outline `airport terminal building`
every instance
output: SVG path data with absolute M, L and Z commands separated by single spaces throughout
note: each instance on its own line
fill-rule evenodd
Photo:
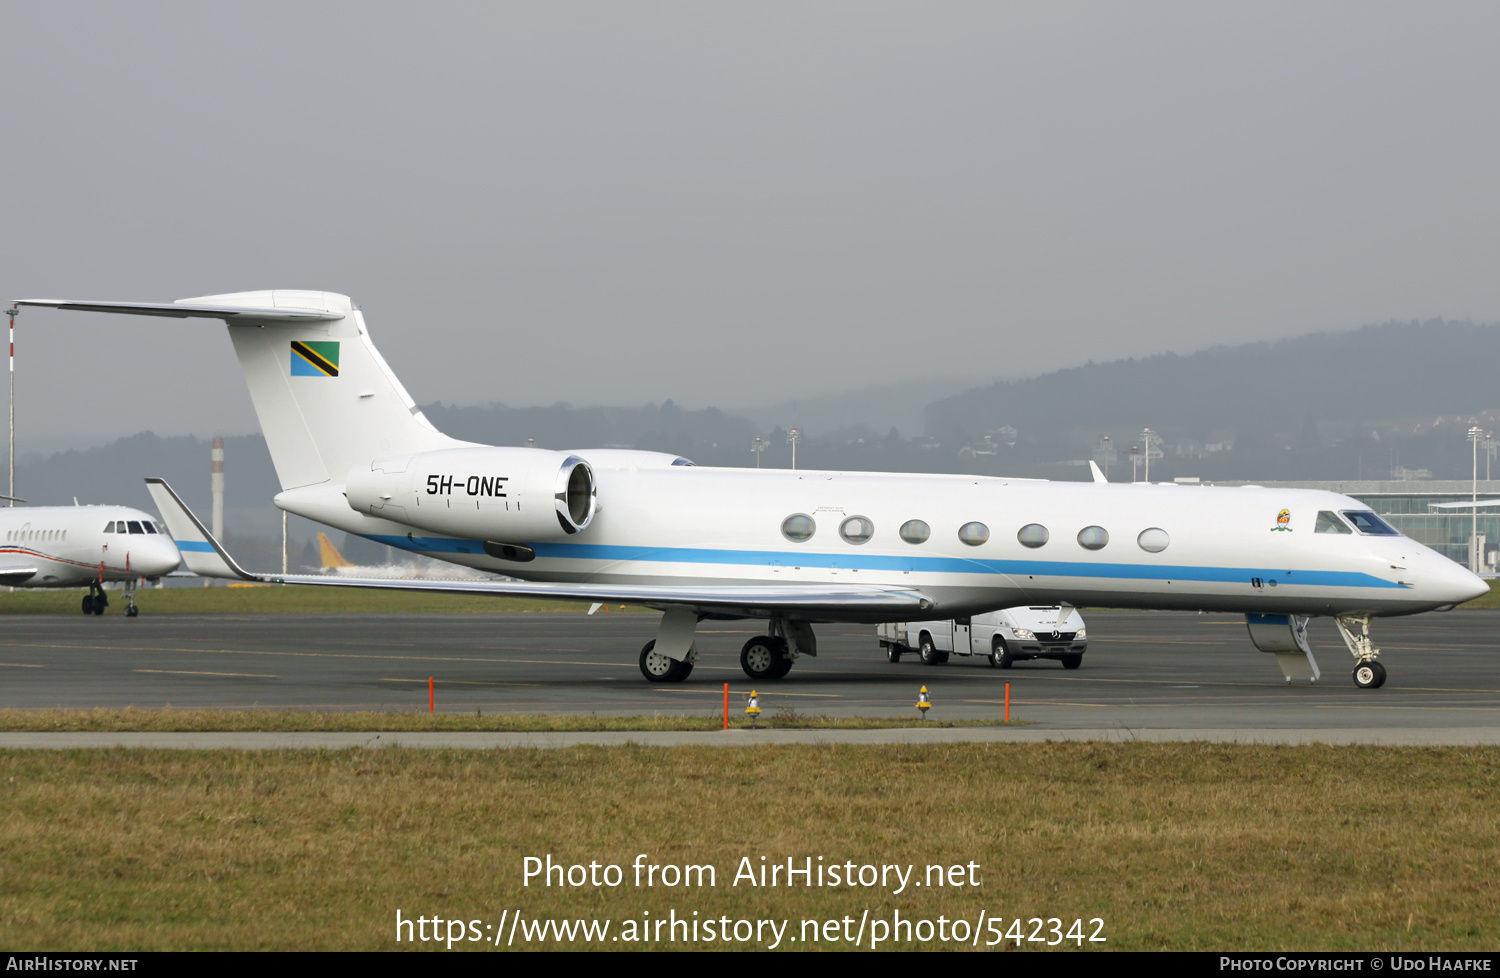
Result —
M 1431 509 L 1429 504 L 1471 501 L 1475 483 L 1469 480 L 1424 480 L 1402 481 L 1348 480 L 1344 481 L 1281 482 L 1254 483 L 1268 487 L 1327 490 L 1358 498 L 1402 533 L 1478 573 L 1489 575 L 1500 573 L 1500 507 L 1478 509 L 1477 520 L 1470 509 Z M 1479 502 L 1500 499 L 1500 480 L 1479 480 L 1477 484 Z M 1477 521 L 1477 562 L 1470 558 L 1470 541 Z

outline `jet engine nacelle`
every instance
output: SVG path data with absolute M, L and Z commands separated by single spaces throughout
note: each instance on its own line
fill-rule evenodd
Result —
M 531 448 L 476 447 L 440 450 L 377 460 L 349 471 L 346 486 L 347 501 L 355 511 L 437 533 L 512 544 L 562 539 L 588 527 L 596 508 L 596 482 L 590 464 L 575 455 Z

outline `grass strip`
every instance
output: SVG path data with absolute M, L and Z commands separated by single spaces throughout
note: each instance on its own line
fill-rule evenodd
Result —
M 1136 743 L 930 746 L 774 745 L 752 751 L 641 747 L 471 751 L 379 750 L 230 752 L 107 750 L 0 752 L 1 944 L 32 949 L 397 949 L 395 914 L 477 921 L 480 933 L 519 910 L 524 917 L 610 920 L 613 934 L 645 919 L 790 919 L 792 935 L 806 937 L 800 921 L 880 919 L 958 920 L 1031 918 L 1104 919 L 1105 949 L 1408 950 L 1491 951 L 1500 941 L 1500 822 L 1493 813 L 1500 759 L 1497 748 L 1286 747 Z M 773 863 L 912 865 L 923 880 L 926 866 L 976 865 L 977 886 L 871 887 L 764 887 L 733 883 L 742 858 L 757 870 Z M 557 863 L 623 867 L 621 886 L 522 885 L 523 858 L 549 856 Z M 634 885 L 632 866 L 640 855 L 647 865 L 712 865 L 714 886 Z M 745 944 L 684 940 L 617 943 L 517 938 L 517 948 L 741 947 Z M 959 946 L 904 939 L 884 947 Z
M 593 714 L 410 712 L 318 712 L 291 710 L 129 709 L 0 709 L 0 732 L 364 732 L 469 731 L 512 732 L 581 731 L 709 731 L 723 728 L 722 712 L 703 714 L 605 715 Z M 769 729 L 877 729 L 919 727 L 1005 726 L 1004 722 L 984 720 L 921 720 L 914 717 L 834 717 L 782 708 L 762 714 L 757 726 Z M 731 703 L 730 728 L 750 728 L 751 722 L 742 714 L 743 703 Z
M 1489 593 L 1473 600 L 1459 605 L 1457 610 L 1489 610 L 1500 609 L 1500 591 L 1497 591 L 1492 581 Z

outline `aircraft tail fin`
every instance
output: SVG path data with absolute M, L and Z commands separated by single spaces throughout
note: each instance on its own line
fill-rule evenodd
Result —
M 349 567 L 355 566 L 346 559 L 332 543 L 324 532 L 319 531 L 317 535 L 321 562 L 323 569 Z
M 158 478 L 146 478 L 147 487 L 187 567 L 196 574 L 206 577 L 256 581 L 260 579 L 241 568 L 166 482 Z
M 189 298 L 168 304 L 53 300 L 20 300 L 20 304 L 77 310 L 181 318 L 211 318 L 226 322 L 283 490 L 327 482 L 343 483 L 349 469 L 379 458 L 468 445 L 438 432 L 422 413 L 371 342 L 362 313 L 347 296 L 328 292 L 293 290 L 271 290 Z

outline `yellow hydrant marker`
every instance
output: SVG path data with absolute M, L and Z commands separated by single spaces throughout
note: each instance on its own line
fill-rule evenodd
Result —
M 749 695 L 745 714 L 751 718 L 753 728 L 761 711 L 758 703 L 758 692 L 753 689 Z
M 919 698 L 916 707 L 920 712 L 920 715 L 925 719 L 927 712 L 932 705 L 929 699 L 927 688 L 923 685 L 919 692 Z

